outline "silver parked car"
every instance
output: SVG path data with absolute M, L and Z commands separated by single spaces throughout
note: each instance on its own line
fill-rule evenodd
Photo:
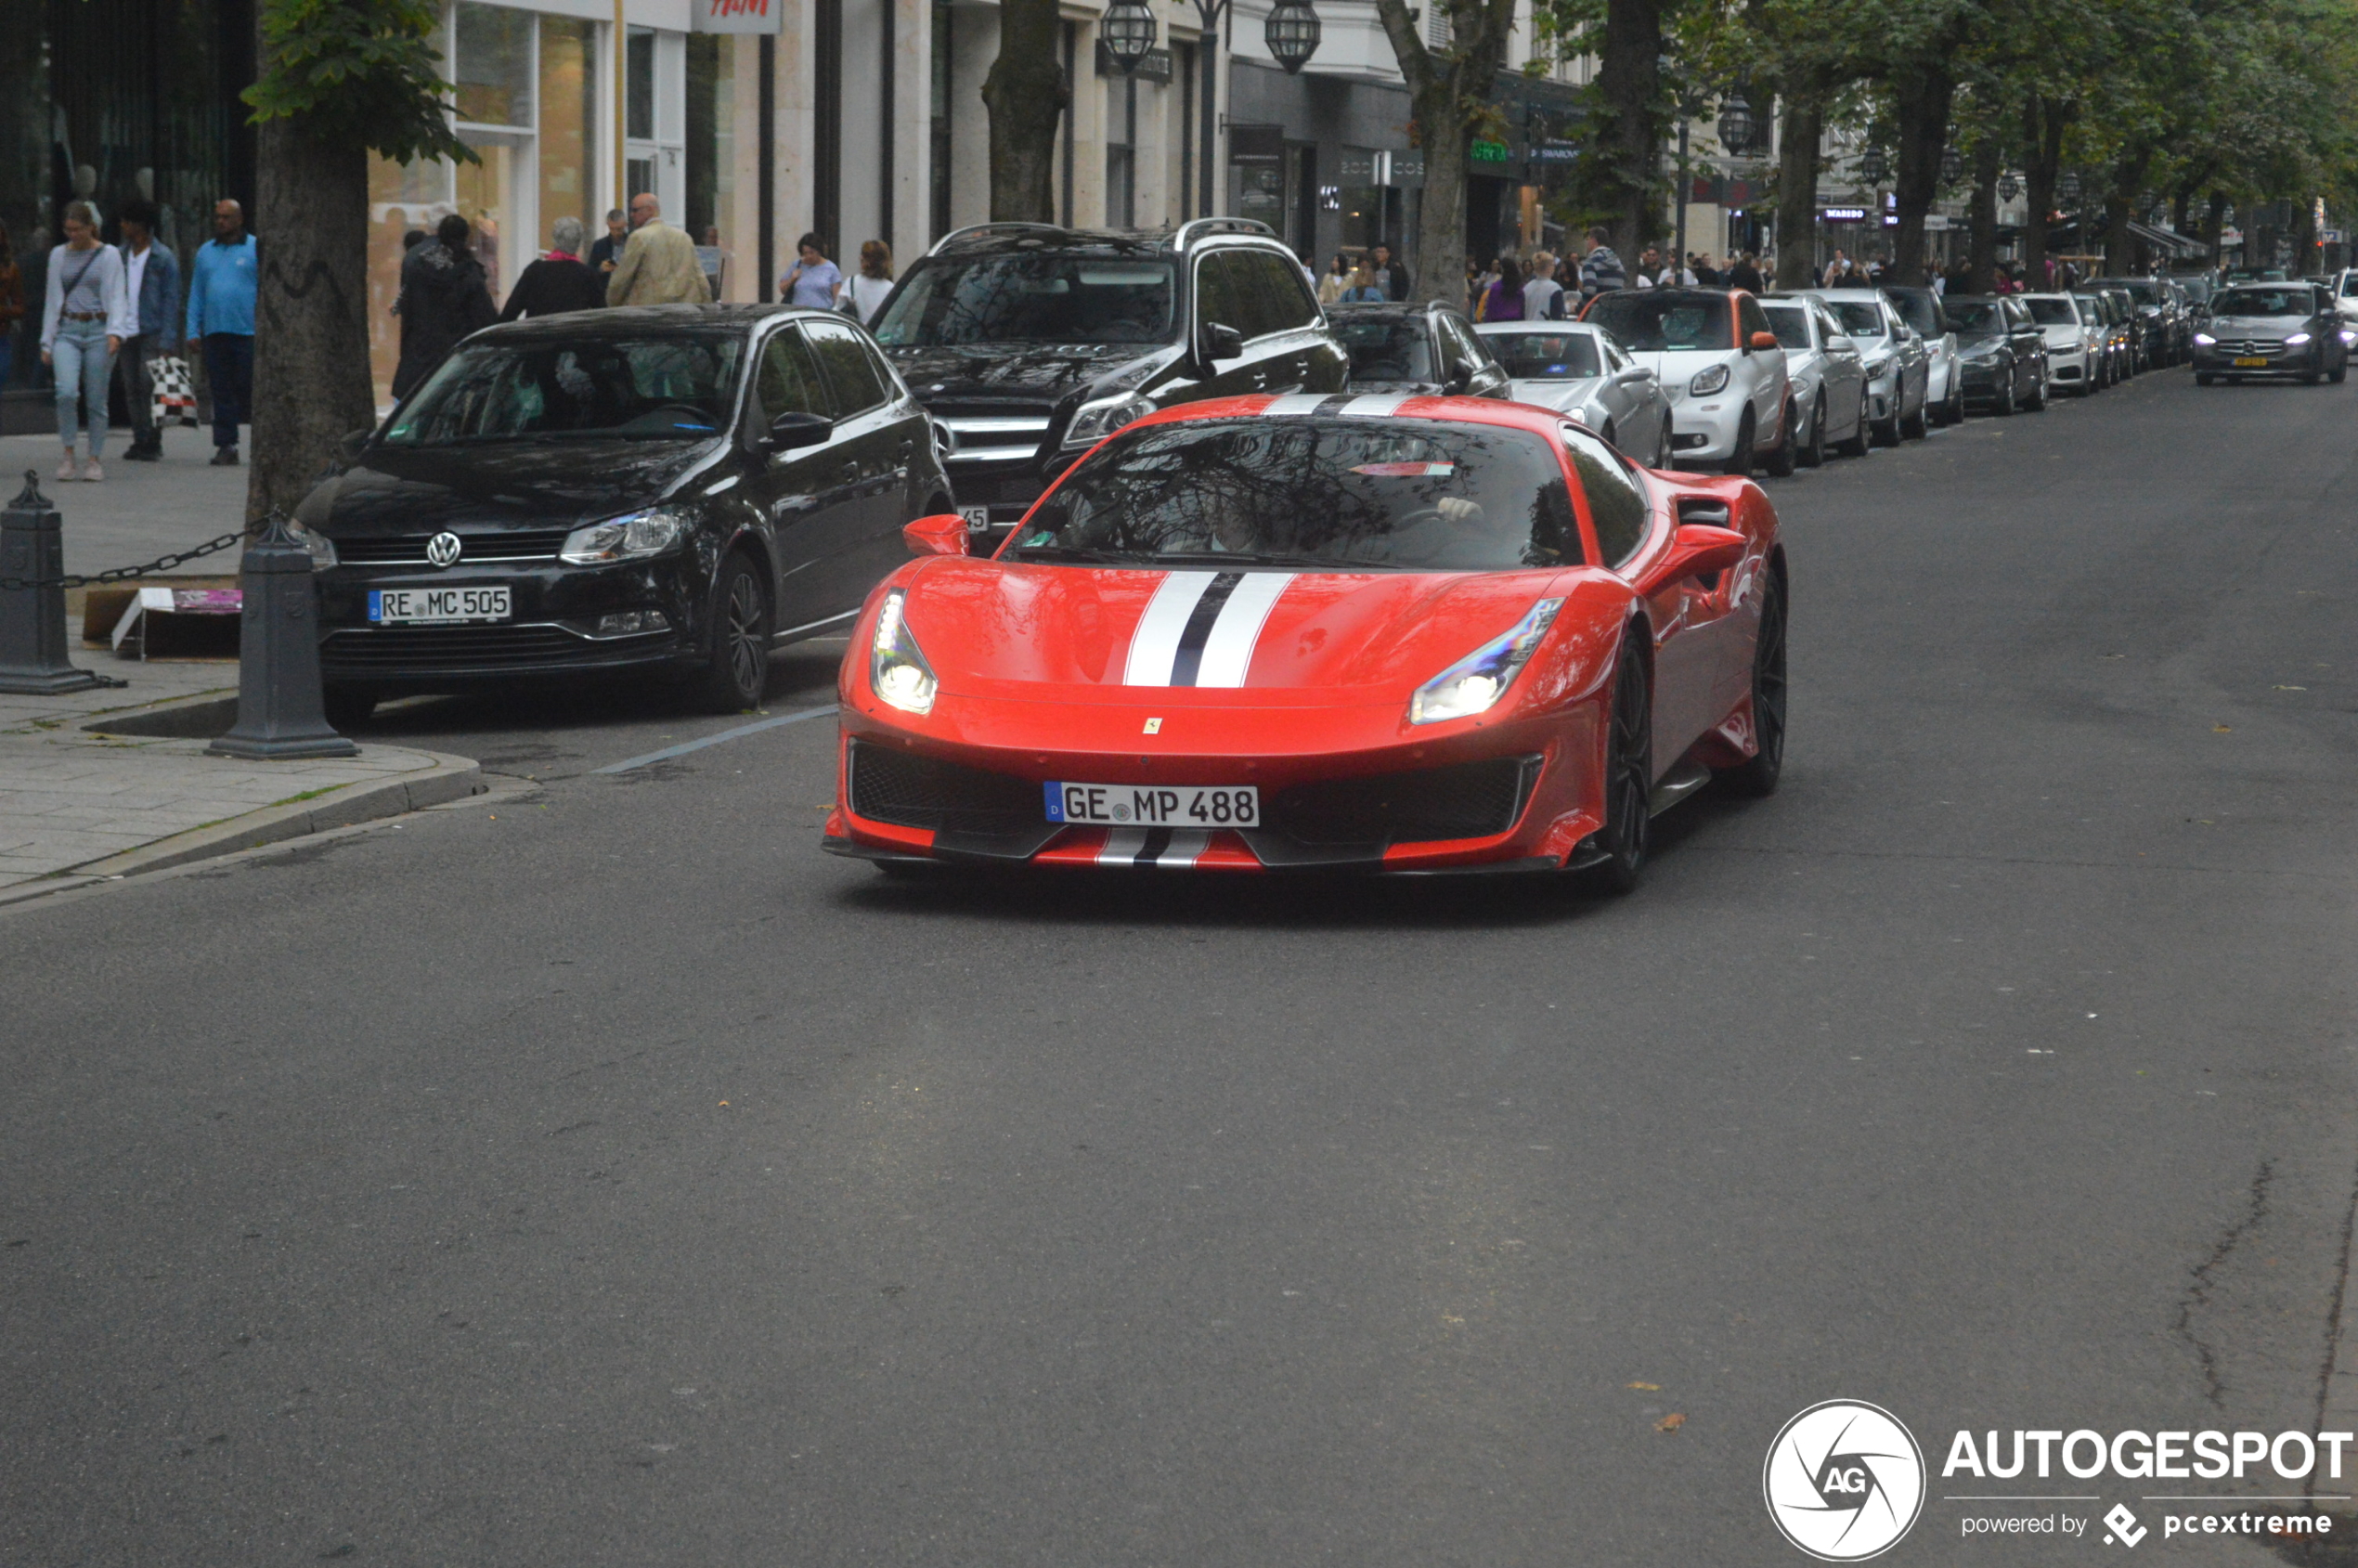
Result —
M 1866 371 L 1871 424 L 1875 440 L 1896 446 L 1904 438 L 1925 434 L 1930 358 L 1922 341 L 1879 289 L 1840 289 L 1807 292 L 1824 302 L 1859 349 Z
M 1762 306 L 1784 350 L 1796 413 L 1797 461 L 1803 466 L 1819 467 L 1830 447 L 1848 456 L 1865 456 L 1870 447 L 1870 420 L 1863 362 L 1858 347 L 1822 302 L 1806 295 L 1764 297 Z
M 1508 371 L 1512 399 L 1565 413 L 1650 468 L 1668 469 L 1672 452 L 1671 404 L 1654 371 L 1637 363 L 1608 332 L 1585 323 L 1543 320 L 1483 322 L 1474 329 Z
M 1963 422 L 1965 410 L 1961 368 L 1962 349 L 1954 326 L 1946 317 L 1942 297 L 1929 287 L 1885 287 L 1884 292 L 1902 317 L 1924 343 L 1928 358 L 1926 410 L 1932 423 L 1947 426 Z

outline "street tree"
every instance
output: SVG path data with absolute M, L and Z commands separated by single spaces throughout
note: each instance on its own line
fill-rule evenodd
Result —
M 253 433 L 246 507 L 250 525 L 275 509 L 291 512 L 323 467 L 334 460 L 341 438 L 375 421 L 367 313 L 368 163 L 371 153 L 399 162 L 436 158 L 476 159 L 450 129 L 448 98 L 430 41 L 441 19 L 434 0 L 264 0 L 258 14 L 258 78 L 243 95 L 259 130 L 255 230 L 259 242 Z
M 1446 17 L 1447 44 L 1428 45 L 1406 0 L 1377 0 L 1377 9 L 1411 96 L 1412 134 L 1423 155 L 1424 183 L 1419 227 L 1417 276 L 1425 297 L 1459 305 L 1466 266 L 1467 159 L 1471 143 L 1483 132 L 1503 138 L 1506 127 L 1496 99 L 1496 78 L 1504 65 L 1516 0 L 1427 0 Z
M 1055 222 L 1053 175 L 1057 131 L 1071 97 L 1058 60 L 1062 24 L 1056 0 L 1001 0 L 999 50 L 981 89 L 988 118 L 991 169 L 991 215 L 995 222 Z

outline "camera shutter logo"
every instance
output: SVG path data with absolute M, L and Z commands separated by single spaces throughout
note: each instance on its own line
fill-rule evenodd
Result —
M 1777 1528 L 1801 1551 L 1822 1562 L 1851 1562 L 1875 1557 L 1903 1538 L 1922 1512 L 1927 1475 L 1921 1450 L 1905 1425 L 1885 1409 L 1860 1401 L 1831 1400 L 1807 1408 L 1786 1423 L 1770 1445 L 1763 1471 L 1764 1499 Z
M 447 567 L 459 561 L 463 544 L 458 535 L 446 531 L 437 534 L 429 540 L 426 552 L 428 561 L 436 567 Z

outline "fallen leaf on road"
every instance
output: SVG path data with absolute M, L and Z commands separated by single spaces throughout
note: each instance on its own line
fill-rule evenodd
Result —
M 2225 733 L 2226 732 L 2232 732 L 2232 726 L 2222 725 L 2214 725 L 2214 732 Z
M 1674 1412 L 1665 1417 L 1655 1424 L 1656 1430 L 1662 1432 L 1675 1432 L 1682 1427 L 1686 1419 L 1683 1413 Z
M 1633 1381 L 1626 1385 L 1629 1389 L 1646 1391 L 1659 1391 L 1661 1385 L 1650 1382 L 1639 1381 Z

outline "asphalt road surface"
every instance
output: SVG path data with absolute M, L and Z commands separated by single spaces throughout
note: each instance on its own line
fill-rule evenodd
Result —
M 1636 897 L 1600 902 L 1487 885 L 1242 884 L 1161 875 L 941 888 L 899 885 L 818 849 L 834 726 L 796 721 L 616 773 L 592 770 L 740 726 L 647 701 L 412 703 L 369 732 L 474 755 L 538 789 L 270 854 L 16 909 L 0 927 L 0 1562 L 19 1563 L 1400 1565 L 1799 1563 L 1762 1506 L 1762 1458 L 1790 1416 L 1835 1395 L 1889 1407 L 1928 1450 L 1933 1497 L 1891 1563 L 2085 1562 L 2101 1536 L 1962 1540 L 1964 1490 L 2091 1494 L 2081 1516 L 2164 1486 L 2128 1481 L 1970 1485 L 1937 1473 L 1955 1431 L 2318 1428 L 2358 1165 L 2351 1017 L 2358 676 L 2352 498 L 2357 387 L 2196 389 L 2183 370 L 1772 485 L 1792 553 L 1794 719 L 1782 793 L 1680 807 Z M 781 657 L 773 718 L 829 703 L 836 644 Z M 2260 1565 L 2261 1545 L 2154 1533 L 2140 1556 Z M 2303 1490 L 2256 1476 L 2176 1489 L 2253 1497 Z

